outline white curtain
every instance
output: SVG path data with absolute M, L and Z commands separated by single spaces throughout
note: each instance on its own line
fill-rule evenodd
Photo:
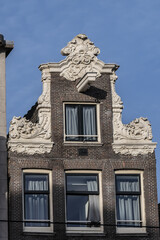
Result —
M 47 220 L 48 218 L 48 195 L 46 194 L 39 194 L 33 193 L 35 194 L 25 194 L 25 219 L 30 220 Z M 48 183 L 47 179 L 44 178 L 43 180 L 36 180 L 32 176 L 30 180 L 28 176 L 27 179 L 25 181 L 25 189 L 29 191 L 29 190 L 36 191 L 34 192 L 39 191 L 48 190 Z M 26 226 L 46 226 L 49 224 L 47 223 L 27 223 L 26 221 Z
M 132 196 L 126 195 L 128 196 L 117 196 L 117 216 L 118 220 L 140 220 L 139 202 L 139 197 L 137 196 Z M 132 222 L 131 224 L 133 224 Z M 126 222 L 127 224 L 127 221 Z
M 68 106 L 67 104 L 66 109 L 66 135 L 78 135 L 78 106 Z M 73 136 L 71 137 L 67 136 L 67 139 L 72 140 L 76 140 L 77 138 Z
M 132 194 L 134 195 L 117 195 L 117 220 L 123 220 L 125 221 L 121 224 L 134 225 L 139 225 L 139 223 L 137 222 L 127 222 L 127 220 L 140 220 L 140 210 L 139 201 L 139 197 L 140 196 Z M 130 181 L 126 179 L 126 181 L 124 180 L 117 180 L 117 189 L 118 191 L 127 192 L 138 192 L 139 190 L 139 182 L 137 181 L 130 180 Z
M 86 106 L 84 107 L 83 108 L 83 134 L 86 135 L 96 135 L 96 122 L 95 111 L 95 107 L 91 106 Z M 96 137 L 85 137 L 85 140 L 96 140 Z
M 129 181 L 121 179 L 117 181 L 117 190 L 120 191 L 135 192 L 139 191 L 139 182 L 137 181 L 135 181 L 131 179 Z
M 99 195 L 89 195 L 88 210 L 86 216 L 87 214 L 87 220 L 92 222 L 96 222 L 96 223 L 100 222 L 100 218 L 99 205 Z M 95 181 L 87 181 L 87 185 L 88 191 L 97 191 L 97 182 Z

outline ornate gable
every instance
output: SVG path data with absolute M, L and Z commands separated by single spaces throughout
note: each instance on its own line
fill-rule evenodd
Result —
M 51 98 L 50 94 L 51 82 L 51 74 L 54 72 L 59 72 L 66 80 L 73 81 L 80 79 L 77 85 L 78 92 L 83 92 L 87 90 L 91 82 L 94 82 L 102 73 L 106 73 L 110 75 L 112 98 L 113 124 L 113 142 L 112 146 L 115 153 L 126 154 L 131 154 L 135 156 L 139 154 L 143 154 L 152 153 L 157 145 L 152 142 L 152 134 L 150 122 L 145 118 L 140 118 L 135 120 L 128 124 L 123 124 L 121 118 L 123 106 L 121 99 L 117 94 L 115 90 L 115 84 L 117 77 L 115 73 L 119 66 L 115 64 L 105 64 L 96 57 L 100 52 L 99 48 L 95 47 L 94 43 L 89 40 L 85 34 L 79 34 L 61 50 L 62 55 L 67 56 L 65 59 L 58 63 L 49 63 L 40 65 L 39 68 L 42 72 L 43 93 L 38 100 L 37 113 L 38 111 L 38 123 L 34 123 L 25 118 L 17 117 L 13 118 L 10 125 L 8 145 L 11 151 L 21 153 L 32 154 L 39 153 L 37 154 L 49 153 L 53 146 L 51 128 Z

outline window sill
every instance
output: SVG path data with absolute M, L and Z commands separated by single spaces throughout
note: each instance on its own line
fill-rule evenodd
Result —
M 115 234 L 118 236 L 127 237 L 147 237 L 148 235 L 148 233 L 140 233 L 136 232 L 138 233 L 127 233 L 121 234 L 123 233 L 119 233 Z
M 76 237 L 81 236 L 89 236 L 87 237 L 91 236 L 90 237 L 94 236 L 95 238 L 95 236 L 98 237 L 104 237 L 107 235 L 103 233 L 96 233 L 92 232 L 94 233 L 89 233 L 85 232 L 77 233 L 73 232 L 75 233 L 66 233 L 66 236 L 74 236 L 74 237 L 78 236 Z
M 106 233 L 105 235 L 104 231 L 103 227 L 90 227 L 86 228 L 82 227 L 67 227 L 66 231 L 66 235 L 69 236 L 106 236 Z
M 36 235 L 46 236 L 51 235 L 49 236 L 54 236 L 57 234 L 54 232 L 36 232 L 32 231 L 34 232 L 23 232 L 23 235 L 26 236 L 38 236 Z
M 63 145 L 66 146 L 95 146 L 93 147 L 98 146 L 103 146 L 103 143 L 99 142 L 64 142 Z
M 146 236 L 149 234 L 146 232 L 146 228 L 117 228 L 116 233 L 118 236 Z

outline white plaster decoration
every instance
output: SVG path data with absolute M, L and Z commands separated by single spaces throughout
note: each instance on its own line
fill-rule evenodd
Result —
M 117 109 L 121 112 L 122 112 L 123 107 L 123 103 L 120 97 L 116 92 L 115 87 L 115 83 L 118 78 L 116 74 L 115 73 L 114 71 L 110 76 L 111 83 L 112 99 L 112 105 L 114 110 Z
M 45 71 L 42 71 L 42 76 L 43 90 L 41 95 L 38 100 L 38 107 L 44 107 L 49 108 L 51 107 L 50 100 L 50 88 L 51 78 L 50 73 L 45 73 Z
M 115 83 L 117 79 L 115 72 L 113 72 L 110 77 L 111 83 L 112 98 L 113 118 L 113 143 L 112 145 L 113 149 L 116 153 L 127 154 L 131 154 L 135 156 L 139 154 L 143 154 L 152 153 L 156 147 L 156 143 L 152 143 L 152 133 L 151 126 L 147 118 L 137 118 L 130 123 L 128 124 L 123 124 L 122 121 L 122 115 L 121 117 L 123 107 L 123 103 L 118 95 L 115 90 Z
M 67 56 L 65 63 L 62 68 L 62 71 L 60 75 L 65 77 L 65 78 L 69 80 L 74 81 L 79 78 L 81 78 L 88 72 L 96 72 L 97 74 L 96 78 L 97 77 L 101 75 L 101 71 L 104 64 L 102 61 L 98 60 L 96 56 L 100 53 L 100 52 L 99 48 L 95 47 L 93 42 L 90 41 L 85 34 L 78 34 L 73 40 L 68 43 L 66 47 L 64 47 L 61 51 L 62 55 Z
M 42 71 L 46 70 L 47 71 L 51 73 L 56 72 L 61 73 L 68 65 L 67 58 L 63 60 L 58 63 L 48 63 L 42 64 L 39 66 L 39 70 Z M 100 65 L 99 69 L 100 73 L 107 73 L 112 74 L 113 70 L 116 70 L 120 67 L 116 64 L 106 64 L 101 61 L 98 58 L 98 64 L 101 64 Z M 97 64 L 97 69 L 98 67 L 98 66 Z
M 13 117 L 13 118 L 10 124 L 9 133 L 9 137 L 8 146 L 10 150 L 14 152 L 32 154 L 36 153 L 41 154 L 46 152 L 48 153 L 52 150 L 53 143 L 51 140 L 51 113 L 50 92 L 50 88 L 51 78 L 50 74 L 44 71 L 42 74 L 43 89 L 42 94 L 39 98 L 38 100 L 38 104 L 37 108 L 38 112 L 38 123 L 33 123 L 25 118 L 17 117 Z
M 50 126 L 49 116 L 46 115 L 48 114 L 45 114 L 40 117 L 39 123 L 33 123 L 25 118 L 17 117 L 13 117 L 13 118 L 10 124 L 10 128 L 9 132 L 10 138 L 15 139 L 33 139 L 37 137 L 47 139 L 49 139 L 51 135 L 51 132 L 48 132 L 49 124 Z
M 93 82 L 95 82 L 97 73 L 96 72 L 92 73 L 93 72 L 89 72 L 85 74 L 83 78 L 81 78 L 76 87 L 77 87 L 79 93 L 80 92 L 84 92 L 88 89 L 90 88 L 90 84 Z
M 16 141 L 18 142 L 11 142 L 13 143 L 9 144 L 9 148 L 10 148 L 12 152 L 23 153 L 30 155 L 37 154 L 35 153 L 39 154 L 50 153 L 51 149 L 52 149 L 53 143 L 44 143 L 42 144 L 34 142 L 31 141 L 31 144 L 27 143 L 26 141 L 24 142 L 20 142 Z
M 154 153 L 153 152 L 156 147 L 156 143 L 152 143 L 148 144 L 143 143 L 139 144 L 141 143 L 136 144 L 134 141 L 133 144 L 121 143 L 117 144 L 119 143 L 113 143 L 113 149 L 118 155 L 118 153 L 123 154 L 125 155 L 130 154 L 134 156 L 137 156 L 138 154 L 142 154 L 142 155 L 150 153 Z

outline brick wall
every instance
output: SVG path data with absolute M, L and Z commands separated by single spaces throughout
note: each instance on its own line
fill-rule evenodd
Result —
M 146 226 L 158 226 L 158 216 L 156 188 L 156 171 L 155 154 L 133 156 L 116 154 L 112 150 L 113 133 L 112 130 L 112 108 L 111 93 L 109 75 L 105 74 L 98 78 L 95 83 L 89 90 L 84 93 L 78 93 L 76 86 L 76 82 L 69 81 L 59 76 L 59 73 L 52 74 L 51 94 L 52 118 L 52 134 L 54 145 L 50 154 L 28 156 L 9 152 L 9 158 L 10 194 L 9 198 L 10 210 L 9 214 L 10 220 L 15 221 L 22 220 L 22 169 L 47 169 L 52 170 L 53 194 L 53 222 L 65 222 L 65 205 L 64 174 L 65 170 L 83 170 L 85 169 L 102 171 L 103 212 L 104 224 L 111 225 L 115 225 L 115 176 L 114 171 L 122 169 L 135 170 L 142 170 L 144 173 L 144 192 L 146 212 Z M 63 139 L 64 130 L 63 127 L 63 102 L 100 102 L 100 123 L 102 144 L 98 145 L 92 143 L 90 144 L 65 145 Z M 97 236 L 69 236 L 65 234 L 65 224 L 55 224 L 54 229 L 54 234 L 37 234 L 23 233 L 23 228 L 22 223 L 16 222 L 10 224 L 10 239 L 16 240 L 23 239 L 27 240 L 50 239 L 61 240 L 66 239 L 70 240 L 93 239 L 127 239 L 145 240 L 149 239 L 158 240 L 158 230 L 154 228 L 147 228 L 147 234 L 144 236 L 122 236 L 116 235 L 116 230 L 114 226 L 104 226 L 104 234 Z M 78 152 L 80 148 L 88 149 L 88 156 L 80 156 Z

